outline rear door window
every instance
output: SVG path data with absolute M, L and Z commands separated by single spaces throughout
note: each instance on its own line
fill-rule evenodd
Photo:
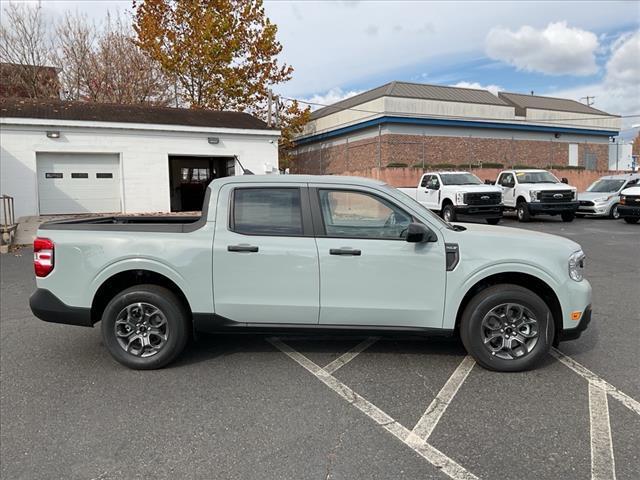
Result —
M 237 233 L 252 235 L 278 236 L 282 235 L 289 236 L 303 235 L 302 211 L 299 188 L 236 188 L 233 195 L 233 204 L 230 225 L 231 230 Z

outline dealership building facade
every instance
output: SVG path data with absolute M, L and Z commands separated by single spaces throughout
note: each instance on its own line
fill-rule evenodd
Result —
M 597 170 L 608 170 L 609 141 L 620 132 L 620 118 L 574 100 L 500 92 L 496 95 L 484 90 L 398 82 L 392 82 L 312 112 L 310 123 L 297 138 L 293 156 L 292 173 L 333 174 L 359 173 L 375 167 L 400 166 L 424 168 L 439 167 L 492 166 L 569 167 Z

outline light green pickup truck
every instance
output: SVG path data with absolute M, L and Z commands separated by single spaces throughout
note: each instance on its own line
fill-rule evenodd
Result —
M 399 331 L 413 333 L 459 335 L 469 353 L 484 367 L 500 371 L 516 371 L 531 368 L 559 341 L 577 338 L 591 319 L 591 286 L 583 277 L 584 255 L 578 244 L 560 237 L 525 230 L 481 225 L 450 225 L 405 194 L 380 182 L 352 177 L 320 176 L 242 176 L 217 179 L 209 185 L 201 217 L 104 217 L 43 223 L 34 244 L 34 262 L 38 288 L 29 301 L 34 314 L 45 321 L 90 326 L 101 320 L 104 343 L 116 360 L 131 368 L 150 369 L 165 366 L 180 354 L 193 332 L 256 331 L 286 333 Z

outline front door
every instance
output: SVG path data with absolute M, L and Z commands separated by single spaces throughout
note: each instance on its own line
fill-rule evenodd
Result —
M 498 182 L 502 189 L 503 201 L 504 206 L 516 207 L 515 188 L 515 176 L 512 172 L 507 172 L 500 175 Z
M 319 312 L 319 277 L 318 256 L 308 208 L 308 191 L 303 184 L 292 184 L 270 187 L 259 184 L 238 183 L 225 185 L 221 190 L 219 198 L 231 198 L 230 202 L 222 201 L 218 203 L 213 250 L 213 281 L 215 314 L 237 322 L 284 324 L 317 324 Z
M 426 327 L 439 328 L 442 324 L 445 289 L 445 250 L 442 238 L 433 243 L 409 243 L 405 241 L 406 229 L 413 220 L 411 215 L 395 204 L 394 199 L 380 192 L 361 188 L 329 188 L 318 184 L 310 193 L 313 210 L 320 219 L 313 218 L 319 231 L 316 238 L 320 263 L 320 324 L 403 327 Z

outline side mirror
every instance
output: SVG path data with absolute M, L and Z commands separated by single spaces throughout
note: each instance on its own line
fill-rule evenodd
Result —
M 407 229 L 406 241 L 410 243 L 436 242 L 437 238 L 435 234 L 423 224 L 414 222 L 410 224 Z
M 514 188 L 515 186 L 515 182 L 506 182 L 508 183 L 504 183 L 503 186 L 507 188 Z
M 485 179 L 484 182 L 486 185 L 493 185 L 494 183 L 495 182 L 490 179 Z
M 439 190 L 439 185 L 428 184 L 427 187 L 428 189 L 433 190 Z
M 561 183 L 566 184 L 568 184 L 569 183 L 567 178 L 566 177 L 562 177 L 561 182 Z

